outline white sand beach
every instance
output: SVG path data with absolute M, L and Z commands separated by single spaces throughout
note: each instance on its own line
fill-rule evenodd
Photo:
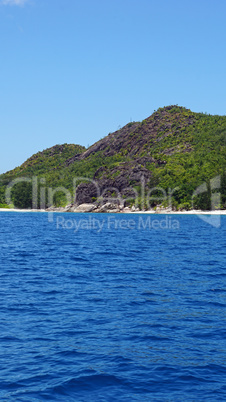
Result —
M 179 211 L 172 211 L 163 209 L 156 211 L 152 210 L 144 211 L 127 211 L 129 210 L 123 211 L 123 210 L 118 213 L 135 214 L 157 214 L 155 215 L 163 214 L 172 215 L 170 214 L 177 215 L 226 215 L 226 210 L 221 210 L 205 211 L 199 210 Z M 0 208 L 0 212 L 18 212 L 22 213 L 35 212 L 46 212 L 44 213 L 53 212 L 65 212 L 63 211 L 49 211 L 37 209 L 18 209 Z
M 23 213 L 30 212 L 46 212 L 45 210 L 35 209 L 22 209 L 6 208 L 0 208 L 0 212 L 25 212 Z
M 137 214 L 137 213 L 144 214 L 157 214 L 155 215 L 163 214 L 167 214 L 182 215 L 180 214 L 187 215 L 226 215 L 226 210 L 220 210 L 206 211 L 198 210 L 180 211 L 169 211 L 163 210 L 161 211 L 138 211 L 132 212 L 130 213 Z

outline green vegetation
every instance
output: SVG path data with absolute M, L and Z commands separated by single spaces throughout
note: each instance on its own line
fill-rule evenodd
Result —
M 21 209 L 25 208 L 28 209 L 32 208 L 32 187 L 31 183 L 24 182 L 20 182 L 13 187 L 12 192 L 12 199 L 14 206 L 15 207 Z
M 10 209 L 8 208 L 10 208 L 9 205 L 0 203 L 0 208 Z
M 141 171 L 145 169 L 149 175 L 145 185 L 145 195 L 152 187 L 159 187 L 168 193 L 170 189 L 175 189 L 170 201 L 175 209 L 189 209 L 193 206 L 200 209 L 211 209 L 211 195 L 215 192 L 221 193 L 221 202 L 218 208 L 226 208 L 226 116 L 213 116 L 201 113 L 194 113 L 187 109 L 177 106 L 168 106 L 157 110 L 148 118 L 140 122 L 133 122 L 129 123 L 115 133 L 110 133 L 87 150 L 79 145 L 57 145 L 42 152 L 35 154 L 19 167 L 0 176 L 0 204 L 6 204 L 5 197 L 5 189 L 12 180 L 21 177 L 30 178 L 34 175 L 45 180 L 43 186 L 39 181 L 38 194 L 42 186 L 51 188 L 64 187 L 73 193 L 73 179 L 80 177 L 77 184 L 86 178 L 98 180 L 102 187 L 105 180 L 128 180 L 129 184 L 137 187 L 139 195 L 138 204 L 143 204 L 139 181 L 134 174 L 134 167 Z M 15 206 L 22 208 L 31 207 L 31 183 L 17 183 L 12 192 L 12 200 Z M 65 205 L 67 201 L 65 195 L 61 190 L 54 195 L 53 201 L 55 205 Z M 206 191 L 192 198 L 194 192 L 202 183 L 206 183 Z M 220 185 L 217 189 L 211 188 L 211 179 L 220 175 Z M 153 198 L 150 202 L 151 207 L 160 203 Z M 96 171 L 103 166 L 107 168 L 95 176 Z M 167 207 L 168 203 L 165 199 L 163 204 Z M 159 194 L 156 189 L 156 199 Z M 92 196 L 93 200 L 97 198 Z

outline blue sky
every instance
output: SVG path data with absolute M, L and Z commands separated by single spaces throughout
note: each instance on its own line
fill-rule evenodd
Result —
M 198 112 L 207 112 L 213 114 L 226 114 L 226 54 L 225 50 L 226 36 L 226 0 L 220 0 L 138 0 L 0 0 L 0 128 L 1 136 L 0 159 L 0 173 L 10 170 L 24 162 L 32 154 L 57 144 L 72 143 L 88 146 L 132 120 L 142 120 L 152 114 L 154 110 L 166 105 L 177 104 Z

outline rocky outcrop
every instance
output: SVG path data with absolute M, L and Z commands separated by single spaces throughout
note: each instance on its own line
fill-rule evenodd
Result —
M 92 212 L 96 209 L 97 209 L 96 205 L 89 203 L 83 203 L 85 204 L 81 204 L 78 206 L 77 207 L 75 206 L 71 212 L 78 212 L 87 213 Z
M 111 169 L 106 166 L 103 166 L 97 169 L 93 176 L 93 180 L 80 184 L 77 188 L 75 202 L 78 205 L 85 203 L 92 203 L 99 200 L 100 196 L 103 202 L 111 202 L 111 198 L 118 198 L 122 204 L 123 199 L 136 197 L 134 186 L 139 185 L 143 182 L 145 186 L 149 182 L 152 177 L 152 172 L 144 166 L 148 163 L 154 163 L 158 165 L 159 162 L 150 157 L 146 157 L 142 158 L 139 158 L 133 161 L 119 163 L 119 165 Z
M 98 209 L 98 212 L 102 212 L 107 213 L 105 212 L 117 213 L 121 211 L 123 209 L 117 204 L 115 204 L 113 203 L 108 202 L 102 206 Z
M 83 213 L 109 213 L 134 212 L 139 210 L 140 209 L 134 207 L 134 206 L 131 208 L 120 205 L 116 202 L 115 203 L 111 202 L 107 202 L 105 203 L 96 204 L 94 203 L 86 203 L 78 205 L 71 204 L 66 206 L 67 207 L 53 207 L 53 206 L 46 209 L 47 212 L 64 212 Z
M 89 204 L 94 202 L 100 195 L 98 184 L 94 184 L 94 182 L 90 181 L 82 183 L 77 187 L 76 192 L 75 202 L 77 205 L 84 204 Z

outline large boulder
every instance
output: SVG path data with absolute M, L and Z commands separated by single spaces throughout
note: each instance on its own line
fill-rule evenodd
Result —
M 74 208 L 74 212 L 81 212 L 85 213 L 86 211 L 86 213 L 94 211 L 96 208 L 97 207 L 93 204 L 89 203 L 84 203 Z
M 107 203 L 103 205 L 103 206 L 99 208 L 99 212 L 107 212 L 116 213 L 120 211 L 119 205 L 114 203 L 108 202 Z

